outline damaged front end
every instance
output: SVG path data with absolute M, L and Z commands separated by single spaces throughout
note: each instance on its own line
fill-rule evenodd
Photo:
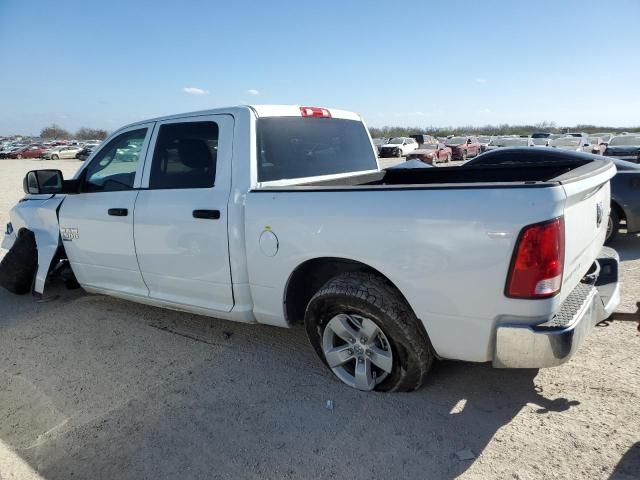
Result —
M 15 294 L 25 294 L 31 292 L 43 294 L 46 282 L 51 272 L 59 273 L 67 269 L 70 271 L 60 236 L 60 231 L 58 217 L 58 210 L 65 197 L 61 195 L 36 195 L 24 197 L 10 212 L 11 222 L 7 227 L 2 243 L 2 248 L 9 250 L 0 262 L 0 285 Z M 73 285 L 75 281 L 70 281 L 68 285 Z

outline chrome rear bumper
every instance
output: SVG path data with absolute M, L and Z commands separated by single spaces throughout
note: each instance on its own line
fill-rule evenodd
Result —
M 616 251 L 604 246 L 597 260 L 601 271 L 593 284 L 580 283 L 563 302 L 560 309 L 546 322 L 534 325 L 498 325 L 496 333 L 496 344 L 492 366 L 499 368 L 540 368 L 560 365 L 570 359 L 596 324 L 610 316 L 620 302 L 620 290 L 618 278 L 619 257 Z

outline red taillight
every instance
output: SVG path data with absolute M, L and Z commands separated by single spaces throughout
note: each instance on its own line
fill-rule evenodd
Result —
M 564 261 L 565 239 L 564 217 L 559 217 L 550 221 L 525 227 L 520 233 L 512 261 L 507 283 L 506 293 L 507 297 L 534 299 L 552 297 L 560 291 L 562 281 Z
M 304 117 L 312 117 L 331 118 L 331 114 L 329 110 L 324 108 L 316 107 L 300 107 L 301 115 Z

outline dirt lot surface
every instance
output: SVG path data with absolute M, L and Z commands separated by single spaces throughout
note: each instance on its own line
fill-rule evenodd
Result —
M 51 301 L 40 303 L 33 298 L 0 291 L 0 479 L 133 479 L 346 478 L 353 479 L 404 478 L 530 478 L 640 478 L 640 334 L 629 321 L 596 328 L 573 360 L 560 367 L 546 370 L 493 370 L 489 366 L 457 362 L 438 362 L 425 388 L 412 394 L 365 394 L 346 388 L 322 367 L 309 346 L 302 328 L 286 329 L 233 323 L 133 304 L 56 285 L 47 293 Z M 6 223 L 9 207 L 21 197 L 21 179 L 27 170 L 44 166 L 59 168 L 69 175 L 80 165 L 76 160 L 48 162 L 0 160 L 0 223 Z M 630 311 L 640 296 L 640 238 L 624 236 L 614 245 L 622 255 L 623 309 Z

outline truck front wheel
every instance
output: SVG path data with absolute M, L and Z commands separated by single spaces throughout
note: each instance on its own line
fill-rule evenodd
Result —
M 19 233 L 12 247 L 6 254 L 0 263 L 0 285 L 12 293 L 21 295 L 29 292 L 36 272 L 38 263 L 37 248 L 34 233 L 29 230 L 23 229 Z
M 419 321 L 400 294 L 382 278 L 373 274 L 357 272 L 348 272 L 335 277 L 326 283 L 311 299 L 305 312 L 305 324 L 308 337 L 319 357 L 342 382 L 356 389 L 367 391 L 410 391 L 418 389 L 422 385 L 435 357 L 428 339 L 419 326 Z

